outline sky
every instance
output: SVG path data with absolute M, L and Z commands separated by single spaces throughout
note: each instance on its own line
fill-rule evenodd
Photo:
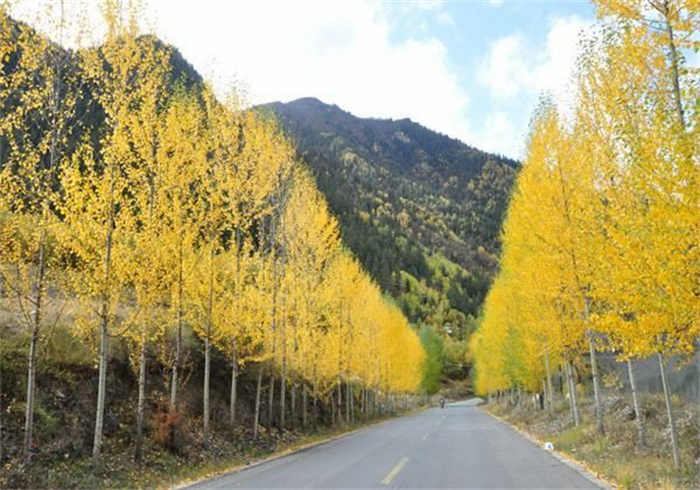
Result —
M 589 0 L 362 1 L 354 0 L 234 0 L 146 0 L 147 19 L 157 35 L 177 47 L 202 75 L 212 78 L 220 89 L 234 82 L 245 85 L 249 103 L 286 102 L 302 97 L 316 97 L 359 116 L 400 119 L 407 117 L 429 128 L 462 140 L 473 147 L 521 159 L 530 116 L 541 94 L 546 92 L 565 105 L 570 98 L 567 87 L 576 57 L 579 34 L 592 25 L 595 15 Z

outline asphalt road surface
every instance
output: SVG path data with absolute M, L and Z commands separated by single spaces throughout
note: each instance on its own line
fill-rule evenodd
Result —
M 476 399 L 447 405 L 444 409 L 435 408 L 392 420 L 333 441 L 257 466 L 190 486 L 188 490 L 251 488 L 319 488 L 328 489 L 351 488 L 535 488 L 540 489 L 599 488 L 569 466 L 565 465 L 507 426 L 476 407 Z

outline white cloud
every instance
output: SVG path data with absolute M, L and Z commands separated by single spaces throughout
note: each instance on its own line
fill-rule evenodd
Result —
M 494 99 L 508 99 L 526 91 L 549 92 L 557 99 L 564 99 L 578 54 L 579 34 L 590 26 L 590 22 L 575 16 L 563 18 L 557 18 L 552 23 L 543 49 L 536 49 L 520 33 L 504 37 L 492 43 L 488 54 L 479 67 L 479 79 L 488 89 Z
M 508 117 L 503 108 L 515 101 L 529 100 L 533 104 L 542 93 L 550 93 L 565 114 L 573 107 L 572 78 L 578 53 L 580 34 L 590 29 L 592 23 L 575 16 L 557 18 L 553 20 L 543 46 L 533 46 L 533 43 L 517 33 L 499 39 L 492 43 L 487 55 L 482 59 L 478 69 L 478 78 L 482 85 L 489 91 L 494 106 L 484 126 L 477 136 L 477 143 L 488 149 L 501 151 L 509 155 L 521 156 L 523 136 L 526 128 L 521 127 L 519 133 L 511 132 L 516 139 L 510 140 L 499 138 L 516 127 L 514 122 L 502 120 Z M 510 118 L 516 116 L 511 112 Z
M 493 98 L 510 98 L 519 94 L 523 88 L 529 84 L 530 74 L 524 60 L 524 55 L 527 50 L 525 39 L 521 35 L 518 34 L 502 38 L 492 44 L 488 57 L 482 61 L 478 74 L 480 80 L 486 87 Z
M 361 116 L 388 117 L 409 117 L 431 128 L 463 138 L 468 135 L 465 117 L 469 97 L 447 65 L 447 47 L 435 37 L 410 38 L 399 42 L 391 39 L 391 23 L 384 6 L 378 3 L 341 1 L 337 2 L 202 2 L 193 3 L 156 0 L 149 4 L 157 18 L 158 34 L 177 47 L 204 74 L 215 73 L 224 80 L 234 74 L 246 82 L 253 104 L 278 100 L 287 101 L 306 96 L 314 96 Z M 440 2 L 412 3 L 412 7 L 440 14 Z
M 496 7 L 500 6 L 503 2 L 503 0 L 489 0 L 489 4 L 492 6 Z
M 520 154 L 522 150 L 523 133 L 522 128 L 517 128 L 505 110 L 496 110 L 487 116 L 483 128 L 483 132 L 479 142 L 482 148 L 505 154 L 508 156 L 514 157 Z
M 576 16 L 552 21 L 546 40 L 538 46 L 518 33 L 495 40 L 479 65 L 477 77 L 482 86 L 469 93 L 449 63 L 447 46 L 427 29 L 402 30 L 403 37 L 397 38 L 395 29 L 404 22 L 426 21 L 447 27 L 455 23 L 441 1 L 402 2 L 398 5 L 344 0 L 321 2 L 314 0 L 284 1 L 147 0 L 147 18 L 154 19 L 155 33 L 178 48 L 200 73 L 214 78 L 220 89 L 235 79 L 244 83 L 251 103 L 287 101 L 306 96 L 314 96 L 361 116 L 402 118 L 409 117 L 421 124 L 484 149 L 517 157 L 524 130 L 522 100 L 535 99 L 541 91 L 548 90 L 561 100 L 565 99 L 565 83 L 575 58 L 577 33 L 588 24 Z M 475 119 L 469 98 L 483 97 L 482 92 L 490 93 L 492 105 L 485 116 Z M 35 14 L 25 16 L 32 23 Z M 37 3 L 25 2 L 35 8 Z

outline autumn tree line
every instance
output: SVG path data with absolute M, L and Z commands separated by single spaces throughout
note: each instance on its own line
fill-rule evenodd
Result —
M 603 434 L 606 427 L 597 354 L 607 350 L 627 364 L 640 447 L 646 446 L 644 420 L 635 383 L 635 361 L 655 356 L 663 384 L 674 464 L 681 465 L 666 370 L 668 358 L 690 359 L 697 350 L 700 331 L 700 125 L 698 119 L 698 67 L 686 61 L 686 55 L 697 52 L 698 2 L 694 0 L 602 0 L 595 2 L 599 19 L 595 32 L 584 39 L 575 77 L 574 108 L 567 113 L 550 100 L 544 100 L 533 115 L 524 164 L 517 180 L 503 230 L 504 248 L 500 271 L 486 300 L 483 320 L 470 345 L 476 371 L 476 389 L 483 394 L 544 392 L 547 408 L 552 411 L 555 394 L 552 381 L 553 372 L 561 367 L 565 375 L 573 423 L 578 426 L 582 419 L 573 373 L 574 366 L 591 373 L 597 432 Z
M 424 354 L 420 340 L 398 308 L 385 297 L 339 240 L 338 226 L 308 171 L 296 160 L 293 146 L 270 117 L 245 108 L 234 92 L 217 99 L 209 83 L 175 80 L 171 68 L 173 50 L 139 30 L 139 11 L 127 3 L 109 0 L 102 3 L 104 39 L 94 48 L 80 17 L 69 14 L 63 2 L 52 2 L 42 14 L 50 36 L 44 37 L 10 17 L 7 5 L 0 7 L 0 186 L 2 307 L 15 316 L 29 337 L 23 453 L 32 443 L 38 386 L 36 372 L 42 343 L 51 342 L 49 325 L 61 314 L 49 304 L 71 302 L 70 330 L 94 350 L 98 374 L 94 423 L 93 464 L 100 466 L 111 342 L 117 337 L 126 340 L 137 379 L 135 457 L 140 460 L 148 411 L 147 386 L 147 362 L 155 357 L 169 369 L 169 411 L 180 411 L 183 370 L 183 330 L 192 329 L 203 345 L 202 420 L 205 447 L 211 436 L 210 378 L 213 349 L 228 357 L 230 382 L 229 425 L 237 424 L 237 380 L 242 370 L 253 370 L 257 379 L 253 428 L 257 435 L 263 396 L 268 397 L 268 421 L 275 417 L 279 428 L 289 427 L 290 414 L 305 425 L 317 419 L 320 403 L 332 411 L 332 423 L 374 414 L 378 407 L 407 401 L 420 384 Z M 97 127 L 85 128 L 97 118 Z

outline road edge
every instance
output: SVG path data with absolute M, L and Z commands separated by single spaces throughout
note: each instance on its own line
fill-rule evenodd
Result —
M 555 459 L 572 469 L 595 485 L 604 490 L 614 490 L 618 488 L 615 484 L 604 479 L 588 468 L 582 463 L 565 454 L 560 452 L 555 449 L 550 451 L 543 449 L 544 442 L 534 435 L 519 428 L 500 417 L 478 406 L 478 409 L 500 422 L 520 435 L 536 446 L 542 451 L 550 455 Z
M 320 446 L 348 437 L 355 434 L 407 416 L 410 416 L 434 407 L 426 406 L 387 419 L 376 422 L 336 435 L 317 441 L 284 450 L 261 459 L 253 460 L 249 463 L 233 466 L 224 470 L 218 471 L 192 481 L 182 482 L 174 486 L 166 487 L 170 490 L 185 490 L 189 488 L 208 481 L 230 476 L 277 460 L 289 456 Z

